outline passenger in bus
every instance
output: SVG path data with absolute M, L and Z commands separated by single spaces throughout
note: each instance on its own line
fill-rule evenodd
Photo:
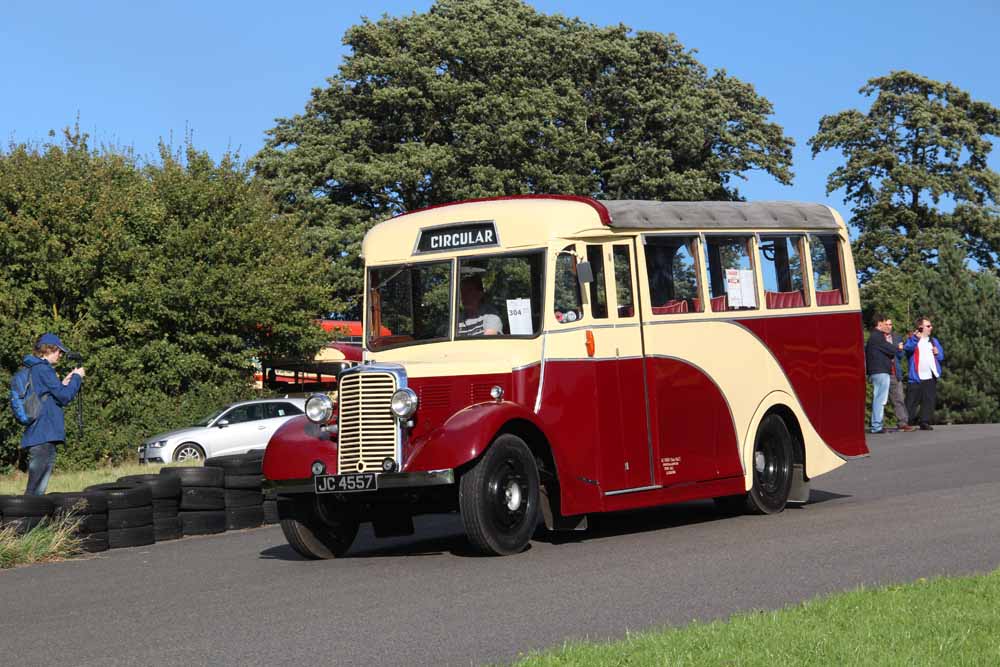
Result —
M 498 312 L 488 304 L 483 304 L 484 290 L 481 275 L 472 275 L 462 279 L 460 286 L 460 293 L 462 309 L 458 325 L 458 336 L 474 336 L 503 334 L 503 324 Z

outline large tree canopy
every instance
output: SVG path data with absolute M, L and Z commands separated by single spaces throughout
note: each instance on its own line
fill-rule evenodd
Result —
M 159 164 L 143 166 L 122 151 L 89 149 L 86 136 L 71 132 L 63 143 L 44 146 L 15 145 L 0 153 L 0 382 L 4 388 L 39 333 L 54 330 L 72 348 L 83 352 L 88 371 L 85 383 L 86 430 L 81 438 L 68 411 L 68 444 L 59 451 L 64 463 L 83 465 L 134 456 L 135 445 L 154 433 L 190 423 L 249 391 L 253 356 L 315 353 L 324 337 L 311 320 L 323 309 L 322 259 L 307 255 L 303 234 L 294 221 L 276 216 L 271 196 L 252 181 L 246 168 L 227 156 L 217 164 L 190 146 L 180 155 L 163 148 Z M 0 470 L 14 462 L 21 430 L 7 410 L 0 412 Z
M 936 262 L 938 250 L 949 237 L 941 232 L 954 231 L 962 237 L 970 255 L 980 266 L 996 268 L 1000 246 L 1000 175 L 988 168 L 987 158 L 993 147 L 988 137 L 1000 135 L 1000 110 L 947 83 L 941 83 L 909 72 L 899 71 L 869 80 L 859 92 L 875 98 L 867 114 L 854 109 L 821 118 L 817 134 L 809 141 L 814 155 L 826 150 L 840 150 L 847 161 L 828 176 L 827 192 L 843 188 L 852 208 L 852 224 L 858 229 L 855 262 L 863 280 L 870 280 L 882 266 L 903 266 L 909 258 L 921 262 Z
M 791 141 L 769 118 L 773 106 L 750 85 L 719 71 L 710 74 L 673 35 L 632 31 L 625 26 L 599 27 L 565 16 L 541 14 L 520 0 L 440 0 L 426 13 L 364 22 L 350 29 L 343 40 L 351 51 L 327 87 L 314 90 L 303 114 L 280 120 L 253 164 L 259 177 L 269 182 L 284 211 L 300 216 L 313 228 L 313 243 L 333 261 L 332 284 L 339 308 L 361 291 L 359 248 L 364 232 L 378 221 L 407 210 L 464 198 L 526 193 L 574 193 L 600 197 L 675 200 L 738 199 L 740 194 L 733 181 L 751 170 L 764 170 L 783 183 L 791 182 Z

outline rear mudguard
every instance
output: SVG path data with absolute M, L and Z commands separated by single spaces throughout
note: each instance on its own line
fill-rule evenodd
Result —
M 458 468 L 475 459 L 483 453 L 497 434 L 511 421 L 528 422 L 545 437 L 545 431 L 533 412 L 519 404 L 507 401 L 476 404 L 463 409 L 452 416 L 440 426 L 411 442 L 403 466 L 403 471 L 408 472 Z

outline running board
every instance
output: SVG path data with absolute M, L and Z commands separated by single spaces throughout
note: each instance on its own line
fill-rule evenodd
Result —
M 793 468 L 792 483 L 787 503 L 801 504 L 808 502 L 810 495 L 810 484 L 805 479 L 803 464 L 794 464 Z

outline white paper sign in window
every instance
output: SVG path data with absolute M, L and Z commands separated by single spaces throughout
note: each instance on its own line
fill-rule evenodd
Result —
M 508 299 L 506 302 L 509 326 L 511 335 L 531 335 L 533 331 L 531 311 L 531 303 L 530 299 L 518 298 L 520 299 Z
M 756 308 L 756 297 L 753 270 L 743 269 L 726 269 L 726 294 L 729 308 Z

